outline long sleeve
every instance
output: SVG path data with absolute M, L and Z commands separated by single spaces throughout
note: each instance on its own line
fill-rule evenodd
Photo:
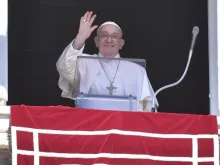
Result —
M 143 111 L 150 112 L 151 112 L 151 110 L 153 103 L 153 96 L 155 100 L 155 107 L 158 107 L 159 105 L 157 99 L 154 95 L 154 91 L 149 80 L 146 71 L 144 75 L 144 80 L 142 90 L 142 95 L 141 99 L 143 107 Z
M 62 92 L 61 96 L 64 97 L 68 98 L 72 98 L 72 94 L 74 78 L 76 70 L 76 64 L 77 56 L 79 56 L 83 54 L 84 45 L 80 50 L 75 50 L 72 45 L 72 43 L 75 41 L 72 41 L 64 50 L 58 60 L 56 64 L 56 67 L 59 74 L 59 78 L 58 85 Z

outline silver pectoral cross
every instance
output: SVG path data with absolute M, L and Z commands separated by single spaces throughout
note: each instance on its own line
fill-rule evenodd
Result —
M 114 87 L 112 83 L 111 83 L 109 87 L 105 87 L 108 89 L 109 93 L 109 95 L 112 95 L 113 94 L 113 90 L 118 88 Z

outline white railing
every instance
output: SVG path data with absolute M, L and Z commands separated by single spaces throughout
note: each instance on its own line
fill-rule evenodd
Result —
M 74 131 L 52 130 L 45 130 L 29 128 L 21 127 L 16 127 L 12 126 L 11 129 L 11 133 L 13 150 L 12 155 L 13 165 L 17 165 L 17 154 L 28 155 L 34 155 L 34 165 L 39 165 L 39 157 L 42 156 L 52 157 L 71 158 L 83 158 L 87 159 L 103 157 L 110 158 L 115 158 L 144 159 L 170 161 L 191 162 L 195 165 L 198 165 L 199 162 L 214 162 L 215 165 L 219 165 L 219 140 L 218 135 L 198 135 L 176 134 L 156 134 L 141 132 L 126 131 L 118 130 L 94 131 Z M 39 133 L 50 134 L 76 135 L 102 135 L 115 134 L 135 136 L 149 137 L 158 138 L 178 138 L 185 139 L 183 138 L 192 139 L 192 153 L 193 153 L 192 157 L 169 157 L 161 156 L 133 154 L 113 154 L 107 153 L 91 154 L 61 153 L 39 152 Z M 22 150 L 17 149 L 17 140 L 16 131 L 24 131 L 33 133 L 34 151 L 30 151 Z M 198 156 L 198 139 L 202 138 L 213 139 L 214 147 L 214 157 L 208 157 L 203 158 Z M 0 133 L 0 146 L 2 144 L 8 146 L 7 132 L 9 125 L 10 107 L 4 107 L 0 107 L 0 117 L 6 117 L 4 118 L 0 118 L 3 122 L 1 123 L 5 123 L 3 127 L 0 123 L 0 132 L 4 133 L 3 137 Z

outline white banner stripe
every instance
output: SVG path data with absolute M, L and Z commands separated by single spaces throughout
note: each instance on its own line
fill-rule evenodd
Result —
M 39 150 L 39 140 L 38 133 L 37 132 L 33 132 L 33 140 L 34 150 L 35 154 L 34 155 L 34 165 L 40 165 Z
M 90 159 L 104 158 L 115 159 L 146 159 L 158 161 L 179 162 L 193 162 L 194 160 L 194 158 L 190 157 L 173 157 L 155 156 L 148 155 L 132 154 L 117 154 L 107 153 L 89 154 L 81 154 L 73 153 L 75 154 L 69 153 L 63 153 L 45 152 L 39 152 L 39 156 L 43 157 L 47 157 L 64 158 L 71 158 Z M 21 155 L 27 155 L 32 156 L 34 155 L 34 151 L 17 150 L 17 153 Z M 204 158 L 197 158 L 197 160 L 195 161 L 202 162 L 213 162 L 215 158 L 211 157 L 206 157 Z
M 192 152 L 193 156 L 194 160 L 193 158 L 194 162 L 193 160 L 193 165 L 198 165 L 198 160 L 197 162 L 198 158 L 197 160 L 198 156 L 198 139 L 197 138 L 193 138 L 192 141 Z
M 219 159 L 219 137 L 217 137 L 213 139 L 214 147 L 214 158 L 215 160 L 214 165 L 219 165 L 220 160 Z
M 17 165 L 17 133 L 15 128 L 11 128 L 11 135 L 12 145 L 11 143 L 12 147 L 12 165 Z
M 134 136 L 150 137 L 157 138 L 179 138 L 183 139 L 190 138 L 214 138 L 218 137 L 218 135 L 204 134 L 195 135 L 185 134 L 165 134 L 149 133 L 145 132 L 127 131 L 115 129 L 99 131 L 72 131 L 56 130 L 42 129 L 38 129 L 22 127 L 19 127 L 11 126 L 18 131 L 32 132 L 36 132 L 44 134 L 56 134 L 61 135 L 59 134 L 66 135 L 76 135 L 89 136 L 102 135 L 117 134 L 119 135 Z

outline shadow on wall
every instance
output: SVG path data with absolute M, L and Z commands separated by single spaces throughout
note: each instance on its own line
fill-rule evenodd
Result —
M 7 37 L 7 33 L 6 36 L 2 35 L 0 35 L 0 85 L 4 86 L 7 90 L 8 84 L 8 73 L 7 69 L 8 65 L 8 54 L 7 47 L 8 43 L 6 42 L 8 42 Z

